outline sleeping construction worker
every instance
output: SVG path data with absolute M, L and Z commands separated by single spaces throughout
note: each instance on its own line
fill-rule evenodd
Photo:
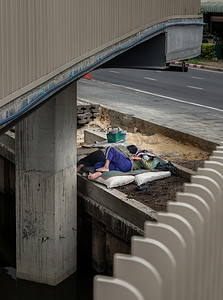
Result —
M 85 157 L 81 159 L 77 162 L 77 172 L 82 172 L 82 167 L 84 170 L 84 167 L 94 167 L 97 162 L 104 162 L 105 164 L 105 156 L 106 150 L 105 148 L 103 149 L 97 150 L 89 154 Z M 134 145 L 125 146 L 123 145 L 115 145 L 114 148 L 127 157 L 129 157 L 136 153 L 138 150 L 138 148 Z
M 88 175 L 88 180 L 93 180 L 101 176 L 103 172 L 107 172 L 111 170 L 115 170 L 125 172 L 132 171 L 140 169 L 144 169 L 151 170 L 152 168 L 152 164 L 150 161 L 152 158 L 148 156 L 143 158 L 144 157 L 135 156 L 127 157 L 123 154 L 118 151 L 113 147 L 109 146 L 106 150 L 105 157 L 105 162 L 97 162 L 95 165 L 96 172 Z

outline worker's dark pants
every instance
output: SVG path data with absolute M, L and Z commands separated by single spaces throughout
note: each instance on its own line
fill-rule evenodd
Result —
M 103 152 L 104 151 L 98 150 L 96 150 L 85 157 L 81 159 L 77 162 L 77 166 L 80 166 L 78 165 L 82 164 L 86 167 L 90 167 L 93 166 L 98 162 L 104 162 L 105 164 L 105 156 Z

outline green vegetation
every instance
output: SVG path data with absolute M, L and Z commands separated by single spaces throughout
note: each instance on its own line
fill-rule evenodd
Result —
M 212 59 L 216 57 L 215 48 L 215 44 L 207 43 L 202 43 L 201 50 L 200 58 L 208 59 Z
M 197 65 L 201 64 L 202 65 L 206 62 L 213 62 L 213 59 L 207 59 L 199 57 L 197 57 L 186 61 L 186 63 L 195 64 L 199 64 Z
M 201 49 L 201 53 L 199 57 L 194 58 L 187 61 L 187 63 L 196 64 L 203 64 L 205 62 L 212 62 L 216 60 L 215 44 L 207 43 L 202 43 Z
M 203 9 L 200 9 L 199 13 L 198 11 L 198 15 L 204 15 L 205 11 Z

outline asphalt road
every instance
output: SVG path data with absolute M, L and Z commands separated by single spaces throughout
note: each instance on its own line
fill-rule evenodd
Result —
M 120 69 L 101 69 L 91 73 L 92 78 L 98 80 L 117 84 L 153 93 L 164 96 L 175 98 L 181 100 L 221 109 L 223 110 L 223 73 L 196 69 L 191 69 L 187 72 L 165 71 L 142 70 Z
M 82 79 L 78 81 L 78 98 L 87 101 L 99 104 L 108 107 L 125 114 L 129 114 L 156 124 L 186 133 L 207 140 L 218 143 L 223 141 L 223 73 L 190 68 L 188 72 L 157 71 L 147 70 L 111 69 L 97 70 L 91 73 L 92 80 Z

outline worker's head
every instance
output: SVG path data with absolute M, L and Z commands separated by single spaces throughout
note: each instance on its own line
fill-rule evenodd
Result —
M 127 148 L 131 154 L 135 154 L 138 150 L 138 148 L 134 145 L 131 145 L 127 146 Z

